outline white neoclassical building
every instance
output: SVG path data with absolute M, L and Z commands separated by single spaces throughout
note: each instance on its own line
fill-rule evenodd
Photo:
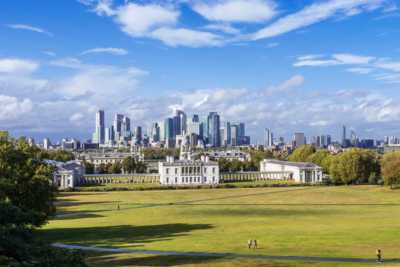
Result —
M 303 162 L 296 162 L 284 161 L 269 159 L 265 159 L 260 162 L 260 172 L 268 174 L 269 173 L 275 173 L 275 179 L 288 180 L 293 180 L 300 183 L 318 183 L 322 182 L 323 174 L 323 168 L 313 163 Z
M 77 160 L 65 162 L 50 161 L 46 161 L 47 163 L 52 165 L 56 168 L 53 174 L 53 181 L 56 186 L 60 189 L 64 189 L 73 188 L 80 184 L 81 180 L 85 173 L 85 168 L 81 162 Z
M 208 157 L 202 156 L 200 160 L 183 159 L 176 160 L 172 157 L 167 157 L 167 160 L 164 162 L 159 162 L 159 169 L 160 183 L 163 185 L 211 185 L 219 183 L 219 167 L 217 162 L 210 161 Z

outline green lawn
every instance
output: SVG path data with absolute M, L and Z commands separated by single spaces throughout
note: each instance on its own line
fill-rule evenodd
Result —
M 95 192 L 62 193 L 59 198 L 58 207 L 58 216 L 43 228 L 42 235 L 53 242 L 97 246 L 170 251 L 227 252 L 272 255 L 285 255 L 372 258 L 377 247 L 382 249 L 385 258 L 400 258 L 400 191 L 392 191 L 386 188 L 370 186 L 359 186 L 355 187 L 306 187 L 217 189 L 149 191 Z M 163 266 L 167 265 L 210 266 L 373 266 L 376 264 L 320 263 L 293 261 L 276 261 L 230 258 L 191 258 L 171 256 L 120 254 L 98 254 L 89 254 L 88 262 L 94 266 Z M 258 239 L 259 249 L 250 252 L 246 246 L 247 239 Z M 115 209 L 118 202 L 121 210 Z

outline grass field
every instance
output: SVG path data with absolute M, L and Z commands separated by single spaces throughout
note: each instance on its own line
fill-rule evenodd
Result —
M 80 192 L 62 193 L 59 198 L 58 207 L 58 215 L 40 232 L 45 239 L 55 242 L 94 246 L 167 251 L 224 252 L 260 255 L 278 255 L 335 257 L 373 258 L 376 248 L 381 248 L 385 258 L 400 258 L 400 191 L 374 186 L 359 186 L 355 187 L 306 187 L 272 188 L 207 189 L 199 190 L 139 191 L 105 192 Z M 89 253 L 88 263 L 95 266 L 226 266 L 374 266 L 374 263 L 338 263 L 310 262 L 298 260 L 281 260 L 283 261 L 230 257 L 194 257 L 124 254 Z M 258 239 L 259 249 L 249 251 L 246 245 L 248 239 Z M 116 209 L 118 202 L 121 210 Z M 400 266 L 394 263 L 389 266 Z

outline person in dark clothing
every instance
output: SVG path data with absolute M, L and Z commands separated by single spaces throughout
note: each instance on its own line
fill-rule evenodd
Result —
M 381 263 L 382 261 L 382 254 L 381 249 L 378 249 L 376 250 L 377 262 Z

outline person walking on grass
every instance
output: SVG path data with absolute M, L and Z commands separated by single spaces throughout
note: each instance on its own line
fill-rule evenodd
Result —
M 257 240 L 252 241 L 254 242 L 254 249 L 257 249 L 258 247 Z
M 120 206 L 118 202 L 117 204 L 117 210 L 119 211 L 120 210 Z
M 248 249 L 250 249 L 251 248 L 253 244 L 253 240 L 248 240 L 247 244 L 248 242 Z
M 377 261 L 379 263 L 383 262 L 382 261 L 382 254 L 381 249 L 377 249 L 376 251 Z

